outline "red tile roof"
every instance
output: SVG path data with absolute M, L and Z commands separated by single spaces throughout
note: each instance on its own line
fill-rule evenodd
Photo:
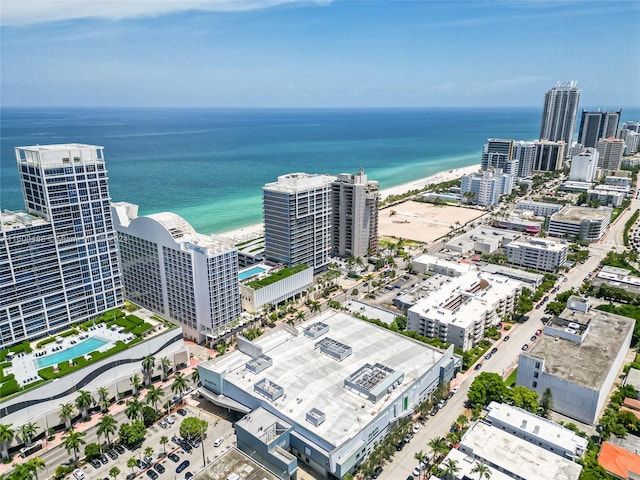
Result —
M 603 442 L 598 458 L 598 463 L 608 472 L 622 479 L 629 479 L 631 473 L 640 474 L 640 456 L 613 444 L 609 442 Z
M 632 409 L 640 411 L 640 401 L 636 399 L 630 398 L 625 398 L 623 402 L 624 405 Z

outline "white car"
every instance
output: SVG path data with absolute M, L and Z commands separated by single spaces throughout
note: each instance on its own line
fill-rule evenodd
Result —
M 166 416 L 164 419 L 164 421 L 171 425 L 173 425 L 175 422 L 173 418 L 169 416 Z
M 414 434 L 419 432 L 421 430 L 422 426 L 423 425 L 419 423 L 415 423 L 413 427 L 413 432 Z
M 218 437 L 214 442 L 214 447 L 218 447 L 223 443 L 224 439 L 223 437 Z
M 83 471 L 79 469 L 75 469 L 73 472 L 73 476 L 78 480 L 83 480 L 85 477 L 85 475 Z
M 460 389 L 460 386 L 455 386 L 452 391 L 455 395 Z

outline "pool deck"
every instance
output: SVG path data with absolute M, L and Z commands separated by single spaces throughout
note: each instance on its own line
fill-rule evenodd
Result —
M 21 386 L 28 384 L 40 379 L 37 371 L 42 367 L 38 367 L 36 361 L 36 353 L 46 352 L 46 354 L 37 358 L 43 358 L 47 355 L 60 352 L 66 350 L 91 337 L 99 337 L 109 342 L 96 350 L 103 351 L 107 350 L 113 346 L 117 340 L 125 341 L 132 339 L 132 334 L 126 334 L 107 328 L 105 324 L 100 324 L 90 328 L 87 332 L 81 332 L 77 335 L 73 335 L 66 337 L 61 337 L 61 342 L 52 342 L 39 349 L 32 345 L 34 349 L 32 353 L 23 353 L 18 355 L 13 358 L 11 368 L 6 370 L 5 373 L 13 373 L 17 382 Z M 59 349 L 54 352 L 54 348 Z M 82 340 L 78 337 L 84 337 Z

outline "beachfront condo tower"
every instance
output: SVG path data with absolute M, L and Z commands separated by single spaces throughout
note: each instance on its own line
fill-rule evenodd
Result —
M 518 141 L 514 143 L 513 158 L 518 161 L 518 178 L 530 178 L 532 175 L 533 166 L 536 150 L 536 143 L 534 142 Z
M 540 140 L 563 141 L 567 146 L 567 155 L 572 144 L 580 95 L 580 91 L 577 87 L 577 82 L 573 81 L 569 82 L 558 82 L 556 87 L 552 88 L 546 93 L 540 132 Z
M 26 208 L 25 212 L 3 212 L 0 217 L 0 347 L 6 347 L 23 341 L 56 333 L 67 328 L 72 324 L 96 317 L 104 311 L 124 304 L 121 274 L 116 237 L 109 207 L 110 201 L 103 147 L 79 144 L 23 146 L 15 149 L 18 169 Z
M 603 138 L 616 137 L 621 113 L 621 110 L 613 112 L 602 111 L 589 111 L 583 110 L 582 113 L 579 131 L 578 141 L 583 147 L 587 147 L 595 148 L 598 141 Z
M 331 184 L 333 209 L 332 241 L 334 254 L 343 257 L 349 257 L 364 258 L 378 252 L 378 208 L 380 196 L 378 182 L 369 180 L 361 167 L 357 174 L 339 174 L 336 180 Z
M 561 170 L 563 166 L 563 161 L 565 153 L 565 143 L 562 141 L 557 141 L 541 140 L 536 142 L 535 141 L 536 149 L 533 165 L 533 171 L 554 171 Z
M 269 183 L 263 187 L 263 200 L 265 243 L 265 260 L 282 264 L 289 267 L 301 264 L 310 265 L 316 273 L 327 269 L 332 249 L 332 183 L 336 180 L 335 176 L 317 174 L 293 173 L 279 176 L 277 182 Z
M 127 299 L 181 325 L 185 338 L 200 342 L 212 343 L 229 328 L 229 324 L 240 317 L 241 310 L 238 277 L 238 252 L 230 240 L 197 233 L 187 221 L 173 213 L 165 212 L 144 216 L 138 216 L 138 206 L 130 203 L 119 202 L 112 204 L 114 224 L 118 234 L 125 289 Z

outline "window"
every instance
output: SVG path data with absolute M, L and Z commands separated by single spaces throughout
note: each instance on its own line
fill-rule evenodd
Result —
M 535 381 L 533 381 L 532 386 L 532 388 L 536 388 L 537 386 L 537 382 Z
M 538 378 L 538 372 L 534 372 L 534 373 L 533 377 L 536 378 Z

